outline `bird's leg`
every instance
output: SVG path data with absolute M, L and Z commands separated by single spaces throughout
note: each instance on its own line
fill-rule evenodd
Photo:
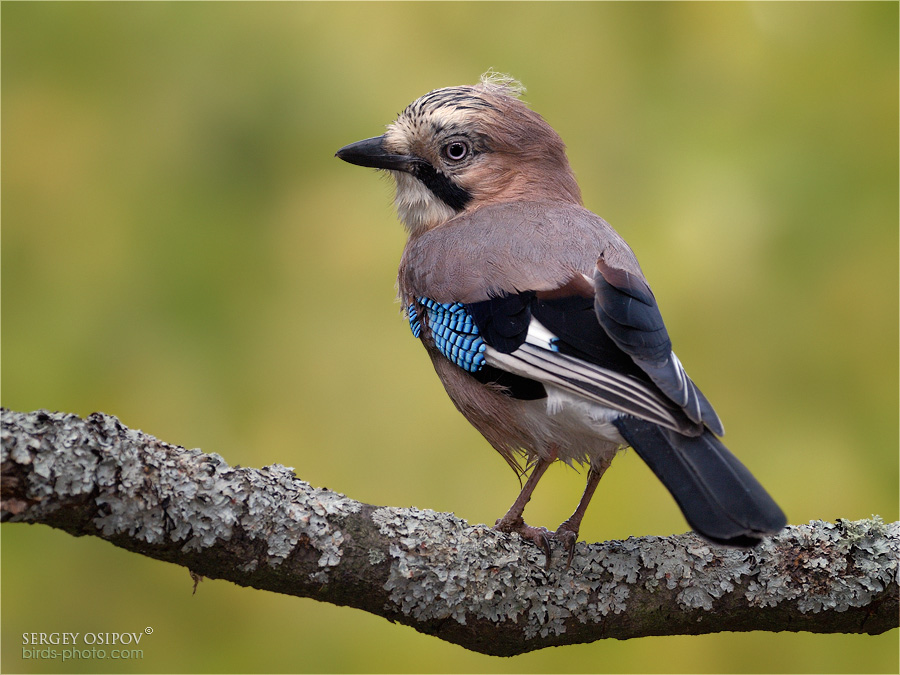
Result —
M 567 562 L 566 569 L 570 568 L 574 555 L 574 550 L 581 522 L 592 497 L 601 478 L 610 465 L 611 460 L 602 460 L 596 468 L 593 464 L 589 471 L 585 489 L 577 508 L 569 518 L 561 524 L 552 537 L 561 542 L 567 551 Z
M 535 543 L 545 554 L 547 568 L 551 558 L 550 541 L 550 533 L 546 528 L 528 526 L 523 519 L 523 511 L 540 479 L 550 465 L 557 458 L 557 449 L 553 448 L 551 454 L 546 458 L 539 458 L 517 498 L 505 515 L 496 521 L 495 528 L 502 532 L 517 532 L 523 537 Z

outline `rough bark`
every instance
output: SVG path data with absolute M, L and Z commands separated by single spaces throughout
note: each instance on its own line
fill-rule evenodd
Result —
M 448 513 L 368 505 L 331 491 L 310 486 L 280 464 L 259 469 L 230 467 L 220 456 L 167 444 L 98 412 L 86 418 L 44 411 L 25 413 L 2 410 L 2 521 L 47 524 L 76 536 L 91 535 L 140 554 L 180 564 L 205 577 L 226 579 L 236 584 L 360 608 L 478 652 L 508 656 L 546 647 L 610 638 L 752 630 L 879 633 L 898 626 L 898 561 L 900 550 L 900 523 L 884 524 L 879 518 L 794 525 L 751 551 L 713 546 L 692 534 L 577 545 L 574 562 L 567 571 L 561 550 L 546 570 L 543 554 L 516 535 L 501 534 L 484 525 L 472 526 Z

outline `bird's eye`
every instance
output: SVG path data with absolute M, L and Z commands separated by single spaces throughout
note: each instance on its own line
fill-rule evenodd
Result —
M 459 161 L 465 158 L 469 153 L 469 147 L 464 141 L 452 141 L 444 146 L 442 150 L 443 153 L 446 158 L 453 161 Z

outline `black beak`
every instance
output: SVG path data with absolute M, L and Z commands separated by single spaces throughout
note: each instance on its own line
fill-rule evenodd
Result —
M 338 150 L 335 156 L 349 163 L 365 167 L 403 171 L 410 171 L 413 164 L 420 160 L 412 156 L 393 154 L 385 150 L 383 146 L 383 135 L 350 144 Z

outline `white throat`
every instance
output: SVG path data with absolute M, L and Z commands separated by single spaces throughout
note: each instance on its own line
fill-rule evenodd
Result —
M 456 213 L 453 209 L 438 198 L 423 184 L 419 180 L 408 173 L 397 171 L 390 171 L 396 181 L 396 188 L 395 205 L 400 219 L 411 234 L 424 232 L 452 218 Z

